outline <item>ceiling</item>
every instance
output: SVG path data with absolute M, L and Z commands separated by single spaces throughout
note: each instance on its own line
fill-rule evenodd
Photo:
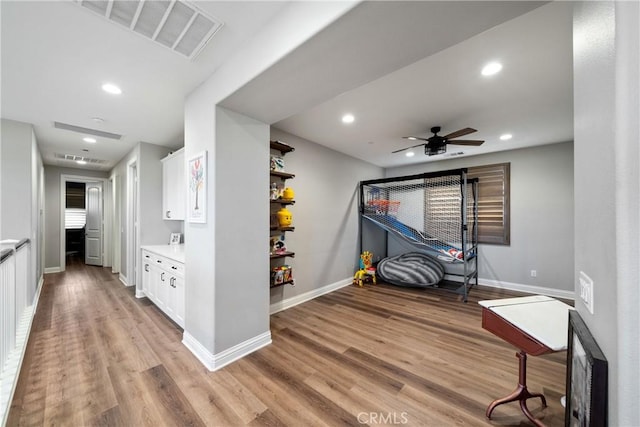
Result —
M 221 105 L 256 118 L 288 132 L 383 167 L 438 160 L 453 153 L 476 154 L 573 140 L 572 78 L 572 5 L 567 2 L 469 2 L 364 2 L 224 101 Z M 57 153 L 80 155 L 105 161 L 91 168 L 109 170 L 140 141 L 177 148 L 183 144 L 184 98 L 287 6 L 287 2 L 196 2 L 198 7 L 224 24 L 194 62 L 98 16 L 73 2 L 2 2 L 2 117 L 34 124 L 44 164 L 88 168 L 53 156 Z M 479 130 L 466 138 L 486 140 L 481 147 L 450 146 L 446 155 L 427 157 L 418 149 L 413 158 L 391 151 L 416 144 L 401 136 L 428 136 L 431 126 L 442 126 L 442 135 L 469 126 Z M 98 138 L 97 144 L 84 144 L 79 133 L 54 128 L 55 121 L 124 135 L 121 140 Z M 480 68 L 491 59 L 503 62 L 503 72 L 489 78 L 480 75 Z M 101 91 L 100 84 L 111 80 L 122 86 L 123 94 L 115 97 Z M 347 112 L 356 116 L 353 124 L 345 125 L 339 120 Z M 513 134 L 511 141 L 500 141 L 497 137 L 506 132 Z M 97 124 L 94 117 L 105 119 Z

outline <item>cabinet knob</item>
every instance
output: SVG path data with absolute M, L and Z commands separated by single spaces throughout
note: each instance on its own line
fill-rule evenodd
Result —
M 166 211 L 166 216 L 167 218 L 171 218 L 171 216 L 170 211 Z
M 177 267 L 175 266 L 170 267 L 175 270 L 177 270 Z

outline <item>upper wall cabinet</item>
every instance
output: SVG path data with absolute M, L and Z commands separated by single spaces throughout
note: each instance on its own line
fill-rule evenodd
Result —
M 163 208 L 162 217 L 166 220 L 185 220 L 186 190 L 185 164 L 184 147 L 162 159 L 163 173 Z

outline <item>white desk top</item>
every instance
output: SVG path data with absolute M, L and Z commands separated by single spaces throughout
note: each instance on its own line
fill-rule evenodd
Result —
M 567 346 L 568 326 L 568 311 L 574 308 L 551 297 L 536 295 L 537 296 L 479 301 L 480 305 L 490 310 L 544 345 L 555 351 L 565 350 Z

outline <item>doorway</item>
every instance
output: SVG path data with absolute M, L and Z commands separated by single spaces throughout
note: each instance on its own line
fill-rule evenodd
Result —
M 103 210 L 104 186 L 104 179 L 91 177 L 70 175 L 61 175 L 60 188 L 60 271 L 65 271 L 67 263 L 67 256 L 74 260 L 91 265 L 104 266 L 104 248 L 110 246 L 109 241 L 113 237 L 106 233 L 103 225 L 111 220 L 109 213 Z

